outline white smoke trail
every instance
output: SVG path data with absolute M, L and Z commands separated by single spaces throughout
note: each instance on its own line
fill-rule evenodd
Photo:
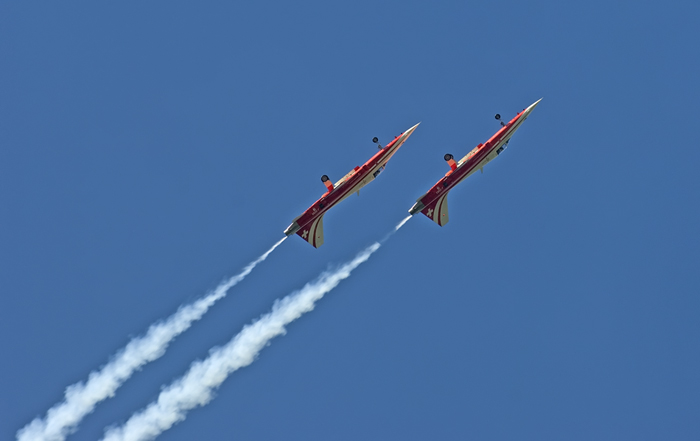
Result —
M 74 431 L 82 418 L 93 411 L 97 403 L 114 395 L 116 390 L 137 370 L 147 363 L 153 361 L 162 356 L 171 341 L 203 316 L 214 303 L 224 297 L 229 289 L 241 281 L 276 248 L 287 238 L 285 236 L 261 256 L 244 268 L 242 272 L 221 283 L 214 291 L 193 303 L 179 307 L 177 312 L 165 320 L 151 325 L 145 335 L 133 339 L 106 364 L 100 370 L 91 372 L 87 381 L 74 384 L 66 388 L 64 401 L 53 406 L 48 411 L 45 419 L 37 418 L 17 432 L 17 440 L 22 441 L 63 441 L 65 437 Z
M 316 302 L 350 275 L 353 270 L 368 259 L 380 247 L 380 243 L 374 243 L 360 253 L 351 261 L 332 271 L 323 273 L 314 281 L 307 284 L 301 289 L 275 302 L 271 311 L 243 329 L 223 347 L 213 349 L 205 360 L 194 362 L 186 374 L 161 391 L 157 399 L 143 410 L 134 414 L 121 426 L 107 430 L 103 441 L 136 441 L 151 440 L 180 421 L 184 420 L 188 411 L 198 406 L 202 406 L 213 400 L 213 393 L 231 373 L 252 363 L 271 339 L 286 332 L 285 326 L 313 309 Z M 408 220 L 404 219 L 394 230 L 381 241 L 382 244 Z
M 406 222 L 412 218 L 412 215 L 409 215 L 400 222 L 397 225 L 394 230 L 394 232 L 399 230 Z

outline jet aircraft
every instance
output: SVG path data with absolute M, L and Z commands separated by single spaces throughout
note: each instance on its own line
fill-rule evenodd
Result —
M 339 180 L 334 185 L 326 174 L 320 178 L 327 188 L 327 192 L 301 215 L 294 219 L 292 223 L 283 233 L 287 236 L 297 234 L 316 248 L 324 244 L 323 225 L 323 217 L 330 208 L 354 193 L 359 194 L 359 190 L 377 177 L 385 167 L 390 158 L 395 154 L 420 123 L 415 125 L 383 147 L 379 144 L 377 137 L 373 138 L 373 142 L 378 143 L 379 151 L 362 166 L 356 167 Z
M 449 163 L 450 169 L 443 178 L 438 181 L 428 192 L 421 196 L 409 211 L 411 215 L 421 212 L 440 226 L 445 225 L 448 221 L 447 195 L 452 188 L 478 170 L 483 171 L 484 166 L 504 151 L 515 132 L 527 118 L 541 100 L 540 99 L 519 113 L 508 123 L 503 122 L 500 115 L 496 113 L 495 118 L 500 121 L 502 128 L 484 144 L 479 144 L 459 161 L 455 161 L 454 156 L 448 153 L 443 157 Z

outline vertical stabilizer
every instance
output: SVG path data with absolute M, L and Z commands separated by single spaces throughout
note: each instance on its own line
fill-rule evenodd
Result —
M 441 196 L 421 210 L 422 213 L 435 222 L 439 225 L 443 226 L 449 221 L 447 200 L 447 196 L 449 192 L 447 192 Z
M 323 226 L 323 215 L 322 215 L 310 224 L 305 226 L 297 231 L 296 234 L 316 248 L 320 247 L 324 243 Z

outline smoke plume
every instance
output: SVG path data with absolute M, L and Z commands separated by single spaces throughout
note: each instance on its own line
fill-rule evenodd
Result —
M 286 332 L 285 326 L 313 309 L 317 301 L 351 275 L 352 271 L 369 258 L 392 235 L 407 222 L 410 216 L 403 220 L 380 242 L 374 243 L 358 254 L 355 258 L 336 269 L 322 273 L 315 281 L 309 283 L 299 290 L 275 302 L 271 311 L 245 327 L 224 346 L 213 349 L 206 359 L 194 362 L 184 375 L 162 390 L 157 399 L 144 409 L 134 414 L 121 426 L 108 429 L 102 441 L 136 441 L 151 440 L 180 421 L 184 420 L 188 411 L 196 407 L 205 405 L 213 399 L 214 392 L 232 372 L 252 363 L 260 352 L 273 338 Z
M 228 290 L 241 281 L 276 248 L 287 238 L 284 237 L 263 254 L 244 268 L 242 272 L 221 283 L 216 289 L 204 297 L 190 304 L 181 306 L 176 313 L 163 321 L 151 325 L 145 335 L 134 338 L 111 359 L 108 363 L 98 370 L 90 373 L 87 381 L 67 386 L 64 400 L 49 409 L 44 419 L 37 418 L 17 432 L 17 441 L 63 441 L 68 435 L 76 430 L 78 424 L 87 414 L 91 413 L 99 402 L 114 395 L 116 390 L 138 369 L 162 356 L 173 339 L 185 331 L 205 314 L 211 306 L 226 295 Z

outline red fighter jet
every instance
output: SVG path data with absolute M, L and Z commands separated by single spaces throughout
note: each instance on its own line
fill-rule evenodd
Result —
M 380 150 L 361 167 L 356 167 L 334 184 L 330 180 L 327 175 L 322 175 L 321 180 L 327 187 L 327 192 L 301 215 L 294 219 L 292 223 L 283 233 L 288 236 L 296 233 L 313 246 L 317 248 L 324 243 L 323 226 L 323 217 L 328 210 L 339 202 L 354 193 L 359 194 L 359 190 L 377 177 L 384 168 L 389 160 L 398 150 L 418 126 L 417 124 L 383 147 L 378 144 L 378 139 L 373 137 L 373 142 L 377 143 Z
M 494 116 L 501 124 L 501 129 L 485 143 L 478 145 L 464 157 L 460 161 L 456 162 L 451 154 L 447 154 L 443 157 L 448 163 L 451 169 L 427 193 L 420 197 L 408 212 L 412 215 L 420 211 L 429 218 L 441 226 L 445 225 L 448 221 L 447 194 L 452 188 L 478 170 L 483 171 L 483 167 L 501 153 L 507 146 L 512 136 L 542 99 L 540 99 L 518 114 L 508 123 L 502 122 L 499 113 Z

